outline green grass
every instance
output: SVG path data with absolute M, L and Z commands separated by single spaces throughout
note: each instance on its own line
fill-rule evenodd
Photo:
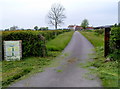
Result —
M 57 51 L 53 50 L 52 51 L 48 50 L 48 57 L 43 58 L 39 57 L 28 57 L 21 59 L 23 60 L 17 61 L 4 61 L 0 62 L 0 67 L 2 64 L 2 71 L 1 70 L 0 73 L 2 72 L 2 85 L 4 87 L 6 87 L 12 83 L 14 83 L 14 82 L 25 78 L 30 76 L 35 73 L 40 72 L 42 72 L 44 69 L 46 67 L 52 63 L 53 62 L 55 61 L 53 60 L 56 56 L 60 55 L 61 52 L 66 46 L 70 40 L 72 36 L 73 32 L 67 32 L 65 33 L 64 33 L 60 35 L 58 35 L 55 39 L 48 41 L 47 46 L 51 47 L 55 46 L 53 47 L 56 47 Z
M 82 31 L 79 33 L 82 33 L 94 46 L 94 47 L 98 47 L 102 46 L 103 48 L 104 42 L 104 36 L 102 35 L 98 35 L 93 31 L 90 32 L 86 31 Z
M 2 85 L 5 86 L 9 85 L 12 81 L 13 82 L 18 79 L 29 73 L 33 74 L 31 73 L 42 72 L 44 67 L 44 66 L 49 64 L 52 59 L 52 58 L 49 57 L 49 58 L 32 57 L 27 57 L 29 58 L 24 58 L 23 60 L 19 61 L 3 61 L 2 64 L 2 70 L 3 68 L 2 73 L 3 74 L 2 77 L 3 75 L 2 79 L 3 77 L 2 81 Z
M 116 61 L 105 62 L 106 57 L 105 59 L 104 56 L 104 36 L 102 35 L 95 35 L 97 34 L 93 31 L 89 32 L 83 31 L 79 32 L 81 33 L 94 45 L 96 52 L 95 54 L 91 54 L 93 55 L 97 55 L 94 57 L 94 61 L 91 62 L 91 61 L 85 64 L 80 64 L 85 68 L 87 68 L 91 70 L 91 73 L 96 73 L 102 81 L 102 85 L 105 87 L 118 87 L 118 62 Z M 92 66 L 96 67 L 95 69 L 91 69 L 90 67 Z
M 58 73 L 62 72 L 64 70 L 57 70 Z
M 71 39 L 74 32 L 72 31 L 70 32 L 66 32 L 62 34 L 61 34 L 54 39 L 48 42 L 47 45 L 47 49 L 50 51 L 62 51 L 67 45 Z

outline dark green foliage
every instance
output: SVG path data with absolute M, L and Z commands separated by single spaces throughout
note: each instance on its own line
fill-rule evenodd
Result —
M 38 30 L 48 30 L 48 27 L 42 27 Z
M 116 27 L 115 29 L 115 27 L 111 29 L 110 42 L 110 55 L 109 56 L 115 60 L 120 60 L 120 27 Z
M 38 26 L 35 26 L 34 29 L 37 30 L 38 30 Z
M 37 34 L 31 31 L 26 31 L 28 32 L 24 31 L 12 31 L 14 32 L 9 33 L 11 34 L 3 33 L 3 40 L 22 40 L 22 51 L 23 57 L 32 56 L 45 56 L 46 54 L 46 53 L 45 38 L 39 33 L 37 33 Z

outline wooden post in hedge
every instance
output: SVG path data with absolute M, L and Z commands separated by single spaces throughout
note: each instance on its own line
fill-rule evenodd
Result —
M 104 48 L 105 52 L 104 50 L 104 56 L 106 57 L 109 53 L 110 50 L 108 49 L 110 49 L 109 46 L 110 33 L 111 29 L 110 27 L 106 27 L 105 30 L 105 35 L 104 39 L 105 41 Z

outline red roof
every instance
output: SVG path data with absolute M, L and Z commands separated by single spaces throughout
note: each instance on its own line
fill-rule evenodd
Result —
M 67 27 L 74 27 L 74 25 L 70 25 Z

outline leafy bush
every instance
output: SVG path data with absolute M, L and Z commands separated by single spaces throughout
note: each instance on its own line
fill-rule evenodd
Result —
M 104 29 L 97 29 L 96 31 L 95 29 L 96 35 L 104 34 Z
M 115 60 L 120 60 L 120 27 L 115 27 L 111 29 L 110 43 L 110 55 L 109 56 Z

